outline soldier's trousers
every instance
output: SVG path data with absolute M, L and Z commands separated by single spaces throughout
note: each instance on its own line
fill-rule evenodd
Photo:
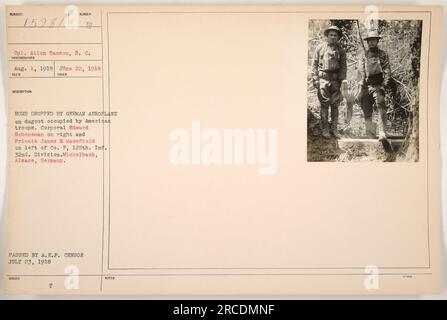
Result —
M 320 102 L 321 109 L 320 110 L 321 125 L 323 132 L 327 131 L 328 127 L 328 123 L 329 107 L 331 108 L 331 119 L 332 125 L 331 129 L 336 132 L 337 130 L 338 118 L 339 114 L 338 109 L 339 105 L 343 98 L 342 97 L 340 89 L 340 82 L 337 80 L 328 80 L 320 78 L 319 82 L 320 88 L 318 94 L 318 98 Z
M 320 103 L 322 108 L 328 108 L 329 106 L 333 106 L 338 107 L 341 101 L 342 101 L 342 97 L 340 89 L 340 82 L 337 80 L 328 80 L 320 78 L 319 82 L 320 88 L 318 96 Z
M 364 87 L 361 93 L 360 103 L 366 120 L 372 119 L 373 109 L 374 102 L 378 109 L 386 109 L 385 98 L 385 93 L 384 89 L 382 85 L 368 85 Z
M 383 86 L 379 84 L 380 85 L 368 85 L 362 89 L 360 100 L 360 102 L 365 118 L 365 129 L 367 136 L 376 137 L 376 129 L 374 123 L 372 122 L 373 106 L 375 102 L 379 112 L 378 122 L 379 136 L 379 140 L 386 139 L 386 135 L 385 128 L 387 120 L 386 112 L 385 93 Z

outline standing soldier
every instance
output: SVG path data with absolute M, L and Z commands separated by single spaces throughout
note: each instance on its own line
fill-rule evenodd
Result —
M 338 108 L 342 100 L 342 96 L 340 90 L 340 85 L 342 81 L 346 79 L 347 66 L 346 65 L 346 52 L 338 42 L 342 35 L 341 30 L 335 26 L 331 26 L 324 31 L 326 41 L 318 46 L 314 52 L 312 64 L 312 74 L 313 84 L 317 91 L 318 98 L 320 103 L 320 120 L 323 138 L 330 138 L 328 118 L 329 116 L 329 106 L 331 109 L 331 131 L 335 138 L 340 138 L 338 131 L 338 117 L 339 113 Z
M 376 139 L 376 133 L 375 126 L 372 121 L 373 107 L 373 103 L 377 106 L 379 114 L 378 121 L 379 141 L 387 140 L 387 136 L 385 131 L 386 121 L 385 87 L 389 84 L 391 74 L 389 60 L 386 52 L 378 48 L 378 43 L 381 38 L 376 29 L 368 32 L 367 36 L 363 39 L 367 41 L 368 48 L 365 52 L 365 56 L 361 57 L 359 69 L 361 76 L 360 84 L 361 88 L 360 98 L 360 102 L 365 118 L 365 127 L 367 136 Z

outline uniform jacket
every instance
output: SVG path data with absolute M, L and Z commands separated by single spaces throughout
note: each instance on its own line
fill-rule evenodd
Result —
M 386 52 L 378 48 L 375 50 L 368 49 L 366 52 L 366 58 L 363 54 L 359 60 L 359 71 L 361 75 L 361 80 L 365 81 L 369 84 L 379 84 L 388 83 L 391 76 L 390 64 L 388 56 Z
M 312 60 L 312 76 L 313 80 L 319 80 L 321 72 L 326 73 L 324 72 L 337 73 L 338 75 L 338 80 L 345 80 L 346 78 L 347 67 L 346 62 L 346 52 L 339 43 L 331 45 L 325 42 L 316 47 Z

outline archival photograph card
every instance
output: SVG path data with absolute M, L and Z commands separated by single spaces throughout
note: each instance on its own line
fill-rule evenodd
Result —
M 8 185 L 4 287 L 9 294 L 293 295 L 300 294 L 437 294 L 442 288 L 440 217 L 440 102 L 442 7 L 428 6 L 10 6 L 6 7 L 8 79 Z

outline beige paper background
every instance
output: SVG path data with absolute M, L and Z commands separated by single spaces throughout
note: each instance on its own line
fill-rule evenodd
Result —
M 80 160 L 63 167 L 19 168 L 10 163 L 9 247 L 11 251 L 54 250 L 82 250 L 88 257 L 81 262 L 81 293 L 258 293 L 262 294 L 323 293 L 412 293 L 435 292 L 440 289 L 438 105 L 440 52 L 439 48 L 440 12 L 430 7 L 382 8 L 381 18 L 424 19 L 420 101 L 420 161 L 416 163 L 306 163 L 306 84 L 308 19 L 363 17 L 362 8 L 262 7 L 115 7 L 102 9 L 105 79 L 84 79 L 75 85 L 81 97 L 63 82 L 10 79 L 10 85 L 32 85 L 35 92 L 32 97 L 10 97 L 10 110 L 20 110 L 20 106 L 53 106 L 57 109 L 79 106 L 80 110 L 97 110 L 101 105 L 120 114 L 106 130 L 105 143 L 111 147 L 101 162 Z M 258 176 L 256 166 L 172 166 L 168 160 L 170 130 L 180 127 L 190 130 L 191 120 L 200 120 L 203 128 L 278 128 L 278 170 L 275 176 Z M 63 268 L 68 261 L 41 268 L 7 267 L 7 274 L 60 275 L 39 277 L 22 277 L 19 284 L 5 281 L 10 292 L 51 293 L 74 293 L 63 289 Z M 380 290 L 373 292 L 364 289 L 364 266 L 378 265 L 382 276 Z M 50 291 L 44 285 L 53 280 L 57 287 Z M 115 274 L 115 280 L 100 278 Z M 74 100 L 62 98 L 70 93 Z M 104 101 L 98 90 L 104 89 Z M 47 8 L 32 9 L 46 12 Z

